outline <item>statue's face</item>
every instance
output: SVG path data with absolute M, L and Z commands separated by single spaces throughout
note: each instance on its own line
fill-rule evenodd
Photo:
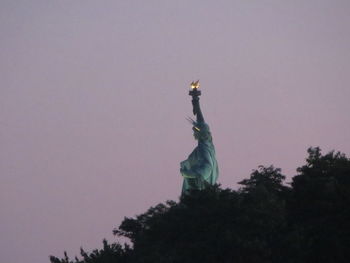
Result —
M 196 140 L 198 140 L 200 135 L 199 136 L 199 132 L 200 130 L 196 127 L 191 128 L 193 129 L 193 135 Z
M 207 140 L 211 140 L 211 135 L 209 130 L 209 126 L 207 124 L 204 124 L 200 125 L 196 125 L 192 127 L 193 133 L 194 138 L 197 140 L 203 140 L 203 141 Z

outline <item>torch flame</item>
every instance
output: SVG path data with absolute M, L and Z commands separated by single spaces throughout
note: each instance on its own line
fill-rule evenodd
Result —
M 198 89 L 200 87 L 199 80 L 195 81 L 197 82 L 192 82 L 191 85 L 191 89 Z

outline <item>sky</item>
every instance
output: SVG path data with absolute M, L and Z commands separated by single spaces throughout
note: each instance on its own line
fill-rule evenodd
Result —
M 191 101 L 188 92 L 190 81 L 200 79 L 202 92 L 201 104 L 205 119 L 211 127 L 220 171 L 219 182 L 224 187 L 239 189 L 237 184 L 260 165 L 273 165 L 281 168 L 289 183 L 298 166 L 304 165 L 308 146 L 320 146 L 324 154 L 333 149 L 350 155 L 350 51 L 350 2 L 346 0 L 216 0 L 150 0 L 146 1 L 46 0 L 0 0 L 0 240 L 0 262 L 7 263 L 34 262 L 39 263 L 49 262 L 49 255 L 62 256 L 65 249 L 71 257 L 79 254 L 80 247 L 89 250 L 102 247 L 102 239 L 106 238 L 112 242 L 117 240 L 112 234 L 113 228 L 118 226 L 125 216 L 131 217 L 144 212 L 150 207 L 167 200 L 177 200 L 181 192 L 182 179 L 179 172 L 179 163 L 185 160 L 196 144 L 186 117 L 192 116 Z

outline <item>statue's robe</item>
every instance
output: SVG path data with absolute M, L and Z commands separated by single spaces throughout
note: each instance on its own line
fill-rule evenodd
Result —
M 203 190 L 209 185 L 214 185 L 216 182 L 219 174 L 218 165 L 216 158 L 215 149 L 213 144 L 211 138 L 207 140 L 199 140 L 198 145 L 192 152 L 187 159 L 181 163 L 181 166 L 185 166 L 186 168 L 185 172 L 181 173 L 184 179 L 183 181 L 182 194 L 188 193 L 189 191 L 194 189 L 199 190 Z

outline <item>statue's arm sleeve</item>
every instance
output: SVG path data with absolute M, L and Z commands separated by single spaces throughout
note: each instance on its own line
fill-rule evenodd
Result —
M 200 177 L 204 179 L 208 179 L 210 176 L 213 168 L 212 165 L 212 160 L 209 152 L 207 151 L 203 151 L 200 155 L 200 159 L 197 165 L 194 166 L 190 169 L 186 171 L 186 177 L 191 178 L 198 178 Z
M 199 97 L 193 97 L 192 101 L 193 109 L 193 114 L 196 115 L 197 121 L 199 123 L 204 123 L 204 118 L 201 110 L 199 101 Z

